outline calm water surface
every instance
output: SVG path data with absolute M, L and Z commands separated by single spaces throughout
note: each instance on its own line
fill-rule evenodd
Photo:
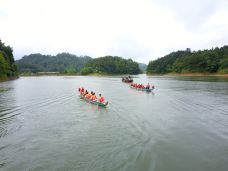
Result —
M 142 83 L 152 82 L 156 87 L 155 92 L 149 94 L 131 89 L 125 84 L 120 81 L 120 77 L 66 77 L 62 76 L 24 77 L 14 81 L 0 83 L 0 170 L 12 171 L 39 170 L 47 170 L 108 171 L 207 171 L 228 171 L 228 80 L 224 78 L 208 77 L 148 77 L 144 75 L 134 77 L 135 82 Z M 81 85 L 96 92 L 101 92 L 109 102 L 108 109 L 100 108 L 79 99 L 77 89 Z

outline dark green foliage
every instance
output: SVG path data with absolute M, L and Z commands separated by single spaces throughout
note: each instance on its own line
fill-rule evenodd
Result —
M 198 72 L 205 73 L 214 73 L 222 71 L 223 73 L 227 71 L 228 71 L 228 63 L 227 65 L 228 59 L 228 46 L 223 46 L 225 47 L 201 51 L 192 52 L 188 49 L 185 51 L 177 51 L 158 59 L 154 61 L 150 61 L 150 62 L 147 69 L 147 73 L 158 73 L 160 74 L 172 72 L 181 73 L 194 73 Z
M 138 74 L 140 71 L 138 63 L 137 63 L 130 59 L 124 59 L 120 57 L 112 56 L 104 56 L 106 57 L 102 57 L 94 59 L 87 64 L 86 66 L 89 67 L 93 68 L 95 72 L 101 73 L 114 74 Z
M 36 54 L 32 54 L 24 57 L 16 62 L 18 66 L 20 72 L 35 72 L 33 73 L 40 72 L 51 72 L 70 73 L 75 73 L 82 68 L 83 68 L 86 63 L 92 59 L 93 58 L 87 57 L 89 56 L 78 57 L 78 56 L 67 53 L 63 53 L 59 54 L 55 55 L 57 56 L 46 55 Z
M 64 73 L 69 74 L 74 74 L 78 72 L 77 68 L 69 68 L 71 67 L 67 68 L 64 72 Z
M 81 75 L 87 75 L 93 73 L 93 69 L 89 67 L 85 67 L 80 70 Z
M 158 59 L 154 61 L 150 61 L 147 67 L 147 73 L 162 73 L 160 74 L 171 72 L 172 70 L 173 65 L 176 60 L 183 57 L 188 55 L 191 54 L 190 50 L 188 49 L 185 51 L 179 51 L 170 53 L 170 54 Z
M 225 58 L 221 60 L 220 63 L 220 69 L 228 69 L 228 55 L 224 57 Z
M 0 55 L 0 78 L 6 78 L 7 76 L 8 64 L 4 57 L 3 58 L 3 54 L 1 52 Z
M 3 78 L 8 78 L 17 76 L 17 68 L 14 62 L 13 51 L 13 49 L 9 46 L 5 46 L 5 45 L 0 39 L 0 79 Z

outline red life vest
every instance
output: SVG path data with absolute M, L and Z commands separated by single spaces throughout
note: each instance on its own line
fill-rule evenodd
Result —
M 99 98 L 99 102 L 103 103 L 104 102 L 104 98 L 102 96 Z

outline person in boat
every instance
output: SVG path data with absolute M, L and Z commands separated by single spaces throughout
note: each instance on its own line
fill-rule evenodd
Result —
M 90 99 L 94 101 L 97 101 L 97 98 L 95 93 L 94 92 Z
M 85 96 L 89 93 L 88 92 L 86 89 L 84 93 L 81 94 L 84 96 Z
M 82 86 L 80 89 L 80 93 L 83 94 L 85 90 L 84 89 Z
M 86 96 L 85 94 L 85 98 L 86 98 L 90 99 L 93 93 L 92 90 L 90 94 L 89 92 Z
M 100 103 L 104 103 L 105 101 L 104 97 L 100 94 L 99 95 L 99 101 Z
M 146 89 L 150 89 L 150 84 L 148 83 L 146 87 Z

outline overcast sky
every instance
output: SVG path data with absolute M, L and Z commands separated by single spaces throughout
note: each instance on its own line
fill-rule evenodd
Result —
M 228 43 L 228 0 L 128 0 L 0 0 L 0 39 L 8 45 L 12 46 L 14 50 L 14 55 L 16 59 L 20 59 L 24 55 L 35 53 L 50 54 L 54 55 L 61 52 L 67 52 L 79 55 L 88 55 L 92 57 L 98 57 L 108 55 L 120 56 L 142 62 L 147 63 L 152 60 L 165 55 L 173 51 L 189 48 L 194 50 L 210 48 L 218 46 L 220 47 Z

